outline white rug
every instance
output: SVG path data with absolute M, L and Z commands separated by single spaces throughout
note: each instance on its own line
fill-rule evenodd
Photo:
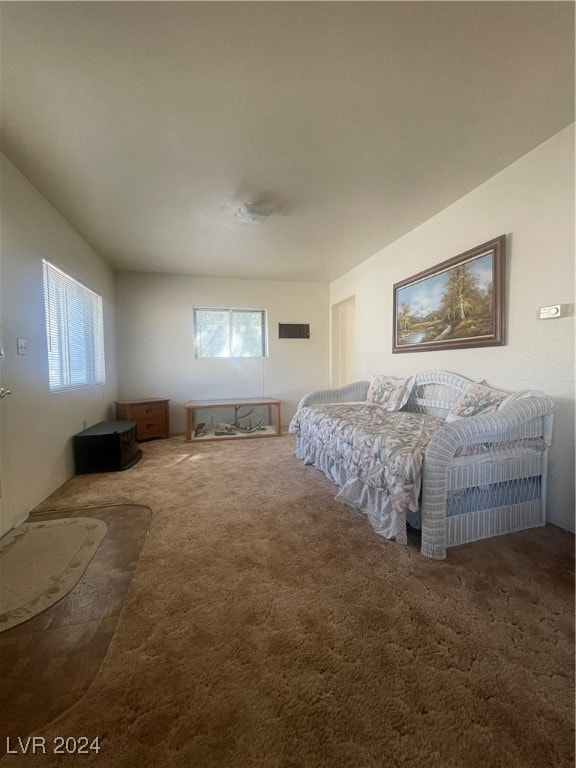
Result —
M 31 618 L 57 602 L 73 588 L 81 577 L 106 533 L 107 527 L 105 523 L 93 518 L 77 517 L 22 524 L 8 533 L 0 542 L 0 632 Z

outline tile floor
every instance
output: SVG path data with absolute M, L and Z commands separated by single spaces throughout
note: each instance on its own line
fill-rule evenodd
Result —
M 108 524 L 108 531 L 84 574 L 74 589 L 54 605 L 37 616 L 0 634 L 0 755 L 5 752 L 7 735 L 13 740 L 27 735 L 40 728 L 79 700 L 93 680 L 105 656 L 151 522 L 151 510 L 140 506 L 115 506 L 72 511 L 65 516 L 97 517 Z M 33 515 L 34 520 L 64 517 L 64 512 Z

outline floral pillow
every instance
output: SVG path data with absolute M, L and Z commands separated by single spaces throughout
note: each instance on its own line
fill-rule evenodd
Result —
M 398 411 L 405 405 L 408 400 L 414 385 L 414 377 L 406 378 L 400 378 L 384 375 L 377 375 L 372 378 L 367 395 L 367 402 L 379 404 L 389 411 Z
M 446 422 L 451 422 L 475 415 L 488 413 L 497 411 L 502 402 L 509 397 L 510 393 L 490 388 L 484 383 L 475 383 L 468 386 L 454 405 L 446 418 Z

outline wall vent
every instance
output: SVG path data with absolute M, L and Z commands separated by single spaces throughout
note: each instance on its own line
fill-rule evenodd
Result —
M 291 324 L 279 323 L 279 339 L 310 339 L 310 324 Z

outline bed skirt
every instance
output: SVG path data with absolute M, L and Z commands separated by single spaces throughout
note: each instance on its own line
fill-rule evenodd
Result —
M 340 489 L 335 498 L 339 501 L 360 510 L 366 514 L 376 533 L 388 539 L 395 539 L 398 543 L 407 544 L 406 522 L 416 528 L 420 528 L 420 514 L 416 512 L 397 510 L 388 492 L 374 487 L 358 477 L 348 478 L 343 462 L 337 460 L 317 445 L 315 441 L 297 437 L 295 456 L 306 464 L 311 465 L 323 472 L 326 477 L 337 484 Z

